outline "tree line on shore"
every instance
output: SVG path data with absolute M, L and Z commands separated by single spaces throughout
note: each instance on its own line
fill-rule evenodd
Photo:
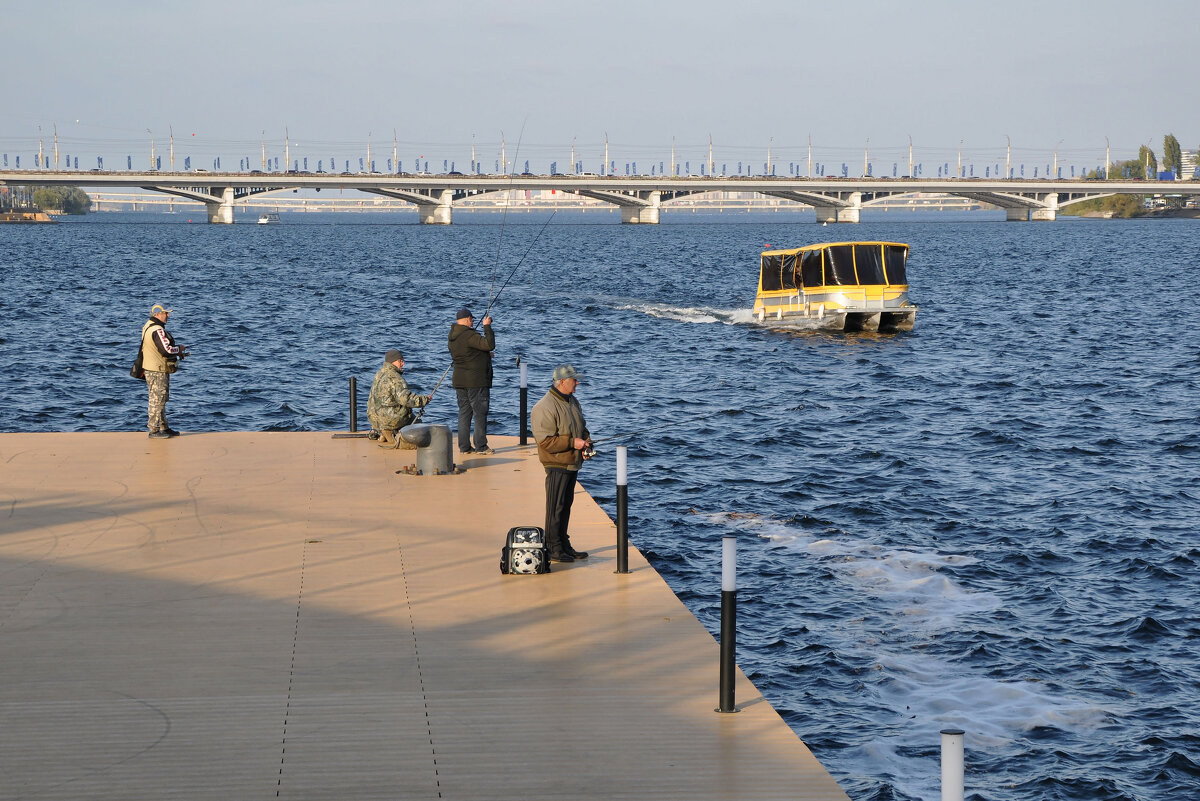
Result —
M 32 208 L 45 211 L 61 212 L 66 214 L 79 215 L 88 213 L 92 204 L 91 198 L 82 190 L 77 187 L 46 187 L 13 186 L 0 188 L 0 207 L 12 209 Z

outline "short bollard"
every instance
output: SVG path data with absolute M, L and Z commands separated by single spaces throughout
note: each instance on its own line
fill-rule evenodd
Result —
M 349 426 L 349 431 L 352 433 L 357 432 L 358 428 L 357 423 L 357 386 L 355 377 L 350 377 L 349 382 L 349 401 L 350 405 Z
M 617 524 L 617 565 L 616 574 L 629 574 L 628 561 L 628 504 L 627 481 L 627 446 L 616 447 L 616 472 L 617 494 L 616 498 Z
M 528 442 L 527 433 L 528 405 L 528 373 L 526 364 L 523 362 L 519 365 L 520 369 L 520 408 L 519 431 L 519 444 L 524 447 Z
M 960 729 L 943 729 L 941 733 L 941 753 L 942 801 L 963 801 L 965 789 L 964 784 L 964 732 Z
M 722 547 L 722 568 L 720 666 L 720 704 L 716 711 L 722 713 L 732 713 L 738 711 L 735 705 L 735 688 L 736 666 L 735 661 L 736 639 L 736 536 L 728 535 L 723 538 Z

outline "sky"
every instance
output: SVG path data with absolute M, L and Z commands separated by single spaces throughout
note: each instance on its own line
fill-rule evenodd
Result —
M 190 156 L 194 167 L 260 165 L 262 153 L 290 158 L 342 162 L 363 157 L 369 142 L 379 170 L 394 151 L 406 169 L 422 158 L 437 172 L 446 162 L 465 172 L 473 149 L 486 172 L 504 154 L 513 167 L 566 171 L 573 153 L 585 171 L 599 172 L 606 148 L 619 173 L 629 161 L 657 162 L 706 162 L 711 139 L 716 164 L 753 163 L 807 163 L 811 141 L 814 161 L 860 171 L 865 155 L 880 173 L 908 160 L 909 144 L 917 162 L 1004 163 L 1010 145 L 1013 164 L 1077 163 L 1092 168 L 1104 161 L 1107 136 L 1113 160 L 1133 158 L 1144 143 L 1161 156 L 1163 135 L 1172 132 L 1189 151 L 1200 148 L 1195 51 L 1200 42 L 1200 7 L 1191 0 L 1054 0 L 855 2 L 668 0 L 407 2 L 307 0 L 255 2 L 51 2 L 8 4 L 3 10 L 5 78 L 0 79 L 0 151 L 30 167 L 40 136 L 48 153 L 56 130 L 60 149 L 88 169 L 103 155 L 107 169 L 148 166 L 151 139 L 164 161 L 172 132 L 177 162 Z

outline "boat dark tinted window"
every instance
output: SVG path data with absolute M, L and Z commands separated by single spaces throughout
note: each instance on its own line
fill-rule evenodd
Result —
M 781 289 L 781 276 L 782 258 L 778 255 L 762 255 L 761 287 L 763 291 L 773 291 Z
M 781 278 L 782 288 L 789 289 L 793 289 L 797 287 L 795 271 L 797 258 L 795 254 L 785 254 L 782 258 L 782 265 Z
M 885 246 L 885 258 L 888 283 L 893 284 L 907 284 L 906 271 L 906 259 L 909 248 L 902 246 Z
M 801 259 L 801 275 L 804 287 L 818 287 L 824 285 L 824 279 L 822 273 L 822 251 L 818 249 L 803 252 Z
M 854 269 L 853 254 L 854 245 L 837 245 L 825 249 L 826 259 L 825 277 L 828 285 L 855 285 L 857 282 Z
M 859 283 L 863 285 L 880 285 L 885 283 L 882 259 L 882 247 L 877 244 L 859 244 L 854 246 L 855 252 L 855 265 Z

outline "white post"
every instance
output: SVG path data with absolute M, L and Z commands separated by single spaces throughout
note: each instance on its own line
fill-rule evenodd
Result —
M 960 729 L 943 729 L 941 733 L 941 751 L 942 801 L 964 801 L 964 744 L 963 740 L 964 732 Z

